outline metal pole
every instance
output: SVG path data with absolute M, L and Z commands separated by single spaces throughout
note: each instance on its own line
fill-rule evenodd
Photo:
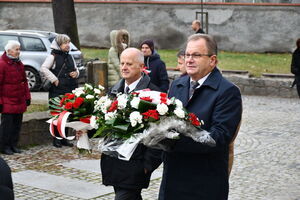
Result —
M 201 0 L 201 24 L 203 30 L 203 0 Z

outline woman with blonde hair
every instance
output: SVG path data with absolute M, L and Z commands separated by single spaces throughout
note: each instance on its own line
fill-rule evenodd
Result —
M 58 34 L 51 44 L 52 53 L 49 55 L 41 66 L 41 72 L 44 74 L 45 78 L 51 81 L 52 85 L 49 91 L 49 99 L 71 92 L 78 87 L 77 79 L 79 75 L 79 71 L 76 65 L 74 58 L 69 54 L 70 48 L 70 39 L 68 35 L 62 34 Z M 74 146 L 65 139 L 61 140 L 54 138 L 53 143 L 54 147 L 62 147 L 62 145 L 69 146 Z M 58 137 L 58 132 L 56 129 L 55 132 Z

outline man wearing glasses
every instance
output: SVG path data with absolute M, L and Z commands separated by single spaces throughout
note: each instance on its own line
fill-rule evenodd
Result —
M 214 147 L 209 146 L 196 142 L 190 138 L 181 135 L 179 139 L 170 152 L 164 152 L 163 158 L 164 164 L 164 171 L 159 196 L 159 200 L 171 200 L 175 199 L 196 200 L 224 200 L 228 199 L 229 184 L 228 182 L 229 174 L 228 166 L 229 150 L 229 144 L 234 138 L 238 129 L 241 118 L 242 110 L 242 103 L 240 91 L 235 85 L 224 78 L 216 66 L 218 62 L 217 55 L 217 45 L 215 41 L 211 36 L 203 34 L 196 34 L 189 37 L 186 48 L 185 55 L 185 64 L 188 76 L 184 76 L 174 81 L 171 86 L 169 93 L 169 97 L 175 97 L 182 101 L 184 106 L 189 112 L 193 112 L 198 118 L 204 122 L 201 126 L 204 130 L 208 131 L 216 142 Z

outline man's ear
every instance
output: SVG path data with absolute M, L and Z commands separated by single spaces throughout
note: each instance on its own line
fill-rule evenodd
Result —
M 210 58 L 210 64 L 214 66 L 217 65 L 218 62 L 217 57 L 216 55 L 212 55 Z

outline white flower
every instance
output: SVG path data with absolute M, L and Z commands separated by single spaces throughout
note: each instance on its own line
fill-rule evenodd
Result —
M 183 106 L 183 105 L 181 101 L 177 99 L 175 100 L 176 108 L 181 108 L 182 110 Z
M 106 121 L 115 119 L 117 115 L 117 111 L 115 110 L 116 111 L 106 113 L 105 115 L 105 119 Z
M 85 83 L 85 87 L 92 90 L 94 88 L 89 84 Z
M 165 115 L 168 111 L 168 106 L 165 104 L 158 104 L 157 106 L 157 110 L 160 115 Z
M 140 123 L 141 125 L 142 121 L 142 115 L 137 111 L 135 111 L 131 113 L 129 117 L 131 124 L 132 127 L 134 127 L 138 124 L 136 123 Z
M 73 90 L 72 89 L 72 93 L 74 93 L 76 97 L 79 97 L 80 95 L 85 93 L 84 90 L 84 88 L 82 87 L 78 87 L 80 88 L 77 88 Z
M 138 97 L 133 97 L 132 102 L 131 100 L 130 105 L 134 108 L 138 109 L 139 104 L 140 102 L 140 98 Z
M 92 117 L 91 115 L 90 122 L 91 127 L 95 128 L 93 129 L 98 129 L 98 124 L 97 123 L 96 116 L 93 115 Z
M 95 111 L 99 111 L 100 109 L 103 113 L 107 113 L 107 109 L 111 106 L 112 101 L 107 97 L 109 96 L 103 96 L 97 101 L 95 101 L 95 108 L 94 106 Z
M 185 117 L 185 113 L 183 109 L 182 108 L 178 108 L 178 106 L 174 111 L 175 115 L 179 117 L 180 118 L 184 118 Z
M 100 90 L 104 90 L 105 88 L 101 85 L 99 83 L 98 87 Z
M 96 94 L 100 94 L 101 92 L 99 89 L 95 88 L 94 89 L 94 93 Z
M 86 99 L 93 99 L 94 97 L 94 96 L 89 94 L 89 95 L 86 96 Z
M 127 103 L 128 99 L 126 94 L 121 94 L 123 95 L 119 95 L 117 98 L 118 102 L 118 109 L 122 109 L 126 108 Z

